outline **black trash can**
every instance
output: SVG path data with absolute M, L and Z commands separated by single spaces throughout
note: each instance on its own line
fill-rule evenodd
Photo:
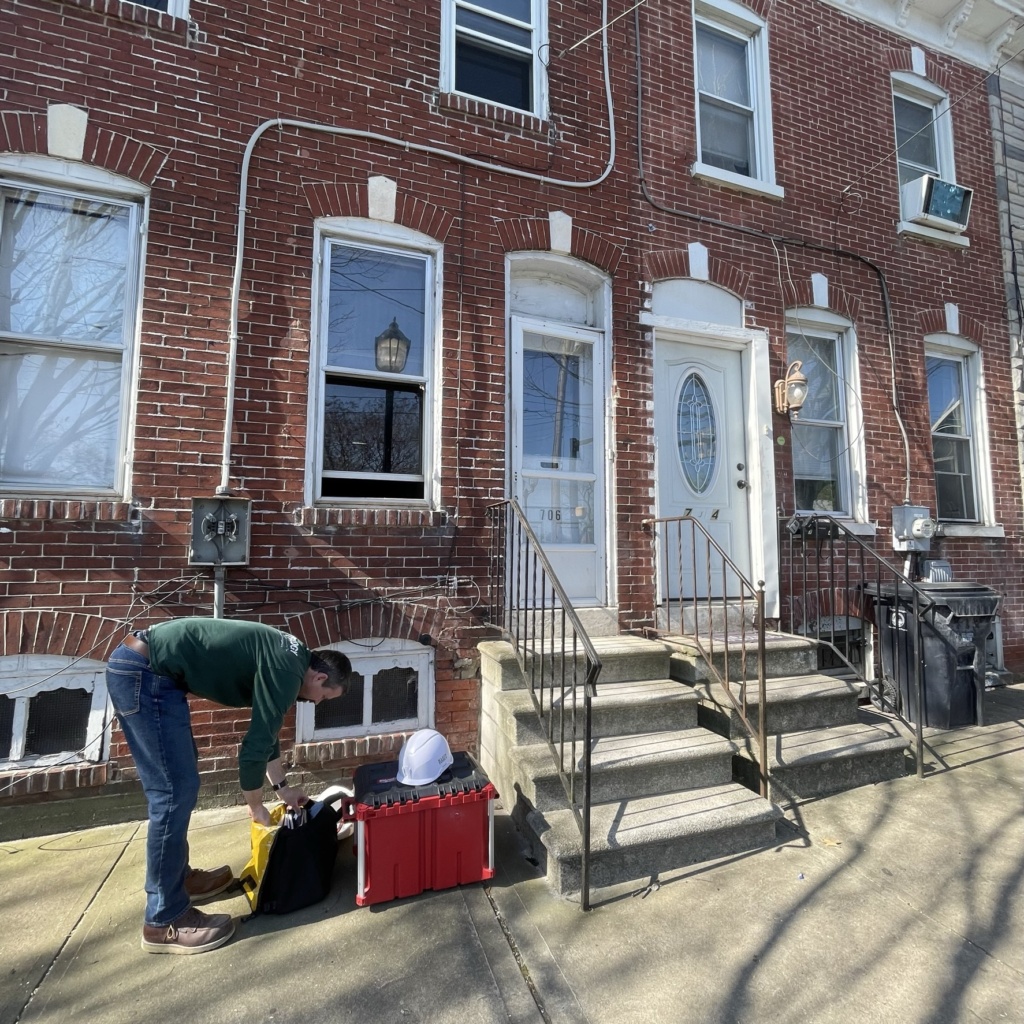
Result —
M 899 694 L 903 717 L 915 724 L 919 718 L 914 664 L 919 660 L 922 666 L 923 694 L 923 725 L 939 728 L 952 728 L 980 723 L 984 685 L 986 644 L 1001 603 L 999 592 L 979 584 L 952 582 L 922 582 L 914 585 L 922 592 L 920 630 L 915 628 L 913 592 L 907 584 L 883 584 L 864 588 L 875 604 L 875 615 L 884 678 Z

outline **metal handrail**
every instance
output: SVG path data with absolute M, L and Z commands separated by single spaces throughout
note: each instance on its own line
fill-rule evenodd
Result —
M 901 679 L 902 659 L 894 659 L 893 693 L 887 693 L 884 672 L 879 670 L 880 654 L 876 647 L 870 668 L 851 659 L 837 642 L 841 633 L 848 635 L 847 630 L 837 630 L 837 617 L 858 619 L 876 626 L 876 604 L 892 587 L 893 597 L 909 603 L 916 635 L 913 650 L 922 650 L 921 624 L 930 613 L 934 621 L 935 600 L 918 585 L 890 563 L 839 520 L 819 512 L 780 518 L 784 560 L 788 573 L 785 589 L 783 629 L 810 638 L 828 649 L 869 688 L 874 705 L 895 716 L 909 728 L 913 728 L 917 777 L 924 778 L 924 687 L 922 658 L 913 658 L 913 690 L 918 711 L 913 726 L 904 713 L 900 697 L 905 686 L 909 694 L 911 679 Z M 796 541 L 817 546 L 817 558 L 799 558 L 799 574 L 795 549 Z
M 661 570 L 657 588 L 665 611 L 662 629 L 657 611 L 653 617 L 658 633 L 671 635 L 673 630 L 672 593 L 678 594 L 678 635 L 690 637 L 705 661 L 710 674 L 723 689 L 757 750 L 759 793 L 766 798 L 768 794 L 768 766 L 766 720 L 766 682 L 764 581 L 751 582 L 709 533 L 701 521 L 691 516 L 648 518 L 641 523 L 651 534 L 654 547 L 661 543 L 661 558 L 654 550 L 655 562 Z M 756 726 L 750 719 L 748 695 L 748 670 L 751 657 L 756 657 L 758 709 Z M 739 615 L 739 635 L 735 638 L 731 633 L 730 608 Z M 714 618 L 720 604 L 724 618 L 721 634 L 714 629 Z M 722 671 L 717 666 L 714 658 L 720 645 L 722 656 Z M 686 625 L 686 608 L 692 611 L 692 628 Z M 706 615 L 707 633 L 702 632 L 701 611 Z M 703 567 L 703 578 L 698 582 L 699 567 Z M 739 678 L 733 678 L 737 662 Z M 684 534 L 688 534 L 688 545 L 684 545 Z M 717 560 L 717 571 L 711 568 Z M 690 598 L 682 597 L 689 590 Z
M 488 506 L 487 513 L 492 522 L 489 621 L 498 627 L 513 647 L 527 683 L 536 713 L 546 728 L 546 739 L 572 812 L 581 833 L 581 909 L 590 910 L 592 702 L 601 668 L 601 660 L 520 505 L 512 498 Z

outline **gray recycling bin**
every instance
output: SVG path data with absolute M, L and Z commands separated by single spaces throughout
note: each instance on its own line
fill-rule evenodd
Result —
M 948 728 L 981 723 L 984 686 L 986 645 L 1002 600 L 997 591 L 979 584 L 954 582 L 922 582 L 914 585 L 922 592 L 920 631 L 914 627 L 913 591 L 906 583 L 869 585 L 864 590 L 874 600 L 883 676 L 899 692 L 904 717 L 915 724 L 919 718 L 915 663 L 919 659 L 922 666 L 924 712 L 920 722 L 929 727 Z

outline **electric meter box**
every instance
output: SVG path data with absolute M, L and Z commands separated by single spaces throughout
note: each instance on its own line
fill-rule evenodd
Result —
M 251 502 L 249 498 L 193 498 L 189 565 L 247 565 L 249 561 Z
M 936 530 L 936 522 L 930 518 L 929 508 L 923 506 L 901 505 L 892 508 L 893 547 L 896 552 L 929 551 L 930 541 Z

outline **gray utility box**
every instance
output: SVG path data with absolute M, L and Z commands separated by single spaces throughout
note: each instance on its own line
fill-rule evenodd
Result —
M 865 588 L 874 601 L 883 675 L 899 694 L 904 718 L 930 727 L 949 728 L 981 723 L 985 682 L 986 648 L 1002 599 L 997 591 L 979 584 L 950 582 L 922 582 L 915 584 L 922 595 L 920 628 L 915 628 L 913 590 L 905 584 L 882 584 Z M 915 665 L 921 663 L 923 684 L 923 718 L 918 705 Z

